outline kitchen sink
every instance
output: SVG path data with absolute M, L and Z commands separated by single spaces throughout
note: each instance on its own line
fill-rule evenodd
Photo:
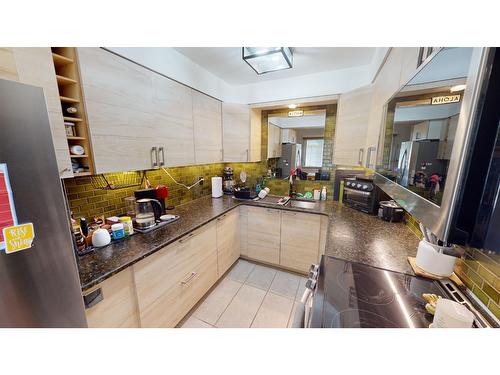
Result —
M 317 208 L 318 204 L 317 202 L 308 200 L 300 200 L 292 199 L 289 204 L 290 207 L 305 209 L 313 209 Z

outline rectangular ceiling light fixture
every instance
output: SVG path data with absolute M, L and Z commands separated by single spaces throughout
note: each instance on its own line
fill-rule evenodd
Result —
M 293 55 L 291 49 L 288 47 L 242 47 L 242 56 L 244 61 L 248 63 L 257 74 L 262 74 L 292 68 L 293 62 Z

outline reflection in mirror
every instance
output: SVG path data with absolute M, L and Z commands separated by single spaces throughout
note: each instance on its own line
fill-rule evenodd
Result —
M 377 167 L 377 172 L 434 203 L 440 206 L 444 189 L 464 91 L 467 83 L 467 75 L 471 58 L 472 48 L 445 48 L 438 52 L 436 56 L 405 86 L 387 103 L 387 109 L 382 164 Z
M 293 117 L 285 116 L 268 116 L 269 136 L 268 154 L 278 156 L 277 163 L 276 178 L 288 178 L 295 170 L 300 179 L 318 180 L 330 178 L 329 173 L 321 173 L 321 169 L 323 165 L 324 135 L 326 116 L 326 110 L 313 110 L 309 111 L 305 111 L 302 116 Z M 273 147 L 280 149 L 277 151 L 273 150 Z

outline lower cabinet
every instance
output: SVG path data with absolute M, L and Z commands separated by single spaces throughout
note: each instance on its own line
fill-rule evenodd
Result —
M 139 313 L 136 294 L 132 267 L 129 267 L 101 283 L 96 287 L 84 292 L 84 295 L 89 294 L 100 287 L 103 299 L 99 302 L 85 311 L 88 325 L 91 328 L 135 328 L 140 327 Z
M 247 256 L 252 259 L 274 264 L 279 264 L 280 242 L 280 235 L 281 215 L 280 210 L 276 209 L 253 207 L 248 206 L 247 251 Z
M 324 253 L 328 220 L 328 216 L 291 211 L 245 206 L 240 206 L 240 216 L 241 256 L 254 260 L 281 266 L 298 272 L 307 273 L 311 264 L 319 261 L 320 255 Z
M 307 272 L 312 263 L 317 263 L 319 258 L 321 219 L 321 215 L 298 213 L 299 212 L 282 211 L 281 238 L 281 246 L 280 265 L 297 270 Z
M 141 323 L 141 327 L 174 327 L 179 322 L 218 279 L 217 264 L 216 229 L 215 223 L 211 223 L 191 233 L 173 244 L 167 246 L 156 253 L 133 265 Z
M 223 215 L 217 219 L 217 249 L 218 271 L 218 277 L 222 276 L 240 256 L 240 218 L 238 210 L 233 210 Z

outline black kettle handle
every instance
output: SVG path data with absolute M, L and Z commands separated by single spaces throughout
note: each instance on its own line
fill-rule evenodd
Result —
M 159 220 L 162 213 L 163 208 L 160 202 L 161 201 L 159 201 L 155 199 L 150 199 L 150 201 L 152 205 L 155 217 L 155 220 Z

